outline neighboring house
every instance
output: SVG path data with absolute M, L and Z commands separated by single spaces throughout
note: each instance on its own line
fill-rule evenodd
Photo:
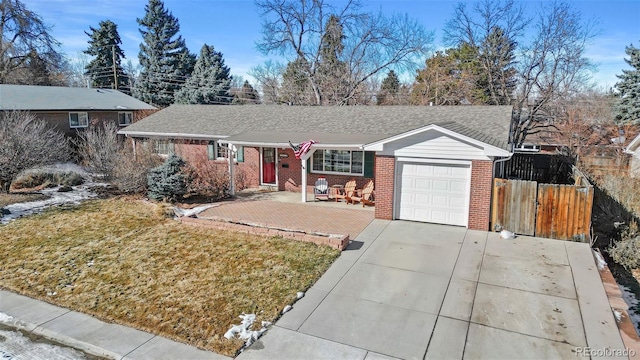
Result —
M 412 220 L 463 226 L 473 229 L 488 230 L 494 161 L 511 155 L 507 141 L 511 116 L 511 106 L 454 106 L 446 107 L 392 106 L 353 106 L 337 107 L 172 105 L 118 132 L 134 138 L 161 140 L 162 151 L 174 151 L 187 159 L 198 154 L 213 160 L 224 157 L 227 149 L 231 149 L 236 160 L 229 167 L 232 178 L 241 172 L 248 187 L 270 186 L 277 190 L 302 191 L 302 201 L 318 177 L 326 177 L 330 185 L 343 184 L 354 177 L 361 189 L 370 178 L 375 182 L 375 214 L 377 218 Z M 316 141 L 307 155 L 308 159 L 296 160 L 289 143 L 297 144 L 311 139 Z
M 628 125 L 622 126 L 598 124 L 575 123 L 571 124 L 561 123 L 537 133 L 528 136 L 523 147 L 514 149 L 516 153 L 533 153 L 570 155 L 579 161 L 581 167 L 586 170 L 592 175 L 597 175 L 607 173 L 613 173 L 628 174 L 629 156 L 625 154 L 625 148 L 638 133 L 640 129 L 636 126 Z
M 640 178 L 640 134 L 637 135 L 628 145 L 625 149 L 625 153 L 630 154 L 631 158 L 629 162 L 629 173 L 630 177 Z
M 130 124 L 136 119 L 143 116 L 137 113 L 155 111 L 154 107 L 116 90 L 102 89 L 62 87 L 0 84 L 0 111 L 28 111 L 67 135 L 72 136 L 83 129 L 87 128 L 96 121 L 112 121 L 121 126 L 126 126 Z

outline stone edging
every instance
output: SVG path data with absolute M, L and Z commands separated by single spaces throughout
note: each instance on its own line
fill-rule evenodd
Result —
M 640 337 L 630 319 L 628 312 L 628 305 L 623 298 L 620 288 L 605 262 L 600 263 L 598 256 L 602 257 L 598 250 L 594 250 L 594 256 L 599 272 L 603 284 L 612 310 L 621 314 L 619 321 L 616 315 L 617 323 L 621 337 L 626 348 L 635 350 L 635 356 L 629 356 L 630 359 L 640 359 Z
M 349 243 L 349 235 L 340 235 L 316 233 L 310 233 L 299 230 L 283 229 L 264 224 L 243 222 L 239 220 L 235 220 L 218 217 L 197 218 L 189 217 L 181 217 L 177 219 L 182 223 L 200 227 L 234 231 L 251 234 L 265 236 L 280 236 L 284 238 L 298 241 L 309 242 L 319 245 L 326 245 L 343 251 Z

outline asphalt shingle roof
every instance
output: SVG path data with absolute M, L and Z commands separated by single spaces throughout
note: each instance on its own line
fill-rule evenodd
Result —
M 511 116 L 511 106 L 439 106 L 435 107 L 415 106 L 306 106 L 260 105 L 229 106 L 219 105 L 173 105 L 119 131 L 122 133 L 137 136 L 149 135 L 170 136 L 177 138 L 220 137 L 232 136 L 236 140 L 276 142 L 287 139 L 294 141 L 313 139 L 327 143 L 368 143 L 429 125 L 436 124 L 461 134 L 506 150 Z M 291 138 L 293 134 L 310 137 L 297 139 Z
M 81 110 L 137 110 L 156 109 L 152 106 L 116 90 L 104 89 L 78 88 L 46 86 L 14 85 L 0 84 L 0 110 L 28 110 L 32 111 Z

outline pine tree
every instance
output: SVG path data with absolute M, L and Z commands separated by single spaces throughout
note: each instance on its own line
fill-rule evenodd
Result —
M 261 101 L 258 93 L 250 83 L 246 79 L 243 84 L 240 88 L 235 90 L 234 95 L 233 103 L 242 105 L 249 104 L 257 104 Z
M 183 169 L 186 163 L 183 159 L 172 153 L 163 164 L 150 170 L 148 174 L 148 195 L 150 199 L 161 201 L 173 201 L 185 194 L 187 189 L 186 180 Z
M 615 107 L 616 117 L 616 121 L 620 124 L 636 124 L 640 123 L 640 49 L 635 47 L 632 44 L 625 49 L 626 54 L 631 57 L 624 60 L 634 69 L 628 70 L 622 70 L 622 75 L 616 75 L 621 81 L 614 85 L 618 91 L 617 99 L 617 103 Z
M 484 70 L 478 84 L 484 91 L 487 99 L 486 103 L 490 105 L 506 105 L 510 104 L 516 85 L 515 55 L 516 43 L 513 39 L 508 38 L 502 28 L 495 26 L 481 44 L 478 59 L 481 65 Z
M 90 27 L 91 32 L 85 32 L 89 37 L 89 48 L 83 51 L 84 53 L 95 57 L 85 67 L 85 73 L 91 80 L 92 86 L 100 88 L 128 89 L 128 77 L 124 72 L 121 62 L 125 56 L 123 51 L 120 46 L 122 42 L 117 30 L 117 25 L 109 20 L 99 22 L 99 28 Z M 115 61 L 115 70 L 114 67 L 114 59 Z
M 139 30 L 143 38 L 143 43 L 140 44 L 139 60 L 142 69 L 133 91 L 134 96 L 143 101 L 159 106 L 168 106 L 174 102 L 175 92 L 179 90 L 185 79 L 192 71 L 194 57 L 189 53 L 184 40 L 178 33 L 180 28 L 177 18 L 164 8 L 164 3 L 160 0 L 150 0 L 145 7 L 145 17 L 136 19 L 141 28 Z
M 331 14 L 324 28 L 320 52 L 320 59 L 318 64 L 317 75 L 320 99 L 322 104 L 328 104 L 332 105 L 340 103 L 344 100 L 345 94 L 348 93 L 349 82 L 348 67 L 346 63 L 341 60 L 344 49 L 344 42 L 343 26 L 340 22 L 340 17 Z
M 183 87 L 177 92 L 175 97 L 177 103 L 192 104 L 226 104 L 231 103 L 232 99 L 230 92 L 231 82 L 230 69 L 225 65 L 222 53 L 215 51 L 214 47 L 204 44 L 201 50 L 190 78 L 188 78 Z
M 377 105 L 392 105 L 398 103 L 396 98 L 400 89 L 400 83 L 399 79 L 394 71 L 390 70 L 386 78 L 382 82 L 380 91 L 377 95 Z
M 300 57 L 295 60 L 288 63 L 282 75 L 282 84 L 280 92 L 281 101 L 290 105 L 317 105 L 316 98 L 308 77 L 304 74 L 308 73 L 309 64 L 304 58 Z

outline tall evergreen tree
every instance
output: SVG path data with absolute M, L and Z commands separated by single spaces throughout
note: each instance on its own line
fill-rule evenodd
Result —
M 99 22 L 99 28 L 90 27 L 90 32 L 85 32 L 89 37 L 89 48 L 83 51 L 84 53 L 94 57 L 85 67 L 86 74 L 91 80 L 93 87 L 120 89 L 126 92 L 129 90 L 128 77 L 124 72 L 121 62 L 125 56 L 123 51 L 120 46 L 122 42 L 117 29 L 117 25 L 109 20 Z
M 617 103 L 615 107 L 616 117 L 616 121 L 620 124 L 636 124 L 640 123 L 640 49 L 635 47 L 631 43 L 625 50 L 626 54 L 631 58 L 624 60 L 634 69 L 628 70 L 622 70 L 622 75 L 616 75 L 621 81 L 614 85 L 618 91 L 617 99 Z
M 394 71 L 390 70 L 386 78 L 382 82 L 380 91 L 377 95 L 377 105 L 392 105 L 397 103 L 396 98 L 400 89 L 400 83 L 399 79 Z
M 179 89 L 193 69 L 193 63 L 194 57 L 189 53 L 184 40 L 178 33 L 180 28 L 178 21 L 165 7 L 162 0 L 150 0 L 145 7 L 145 17 L 136 19 L 141 28 L 139 30 L 143 38 L 143 43 L 140 44 L 139 60 L 142 68 L 141 72 L 133 90 L 133 95 L 140 100 L 159 106 L 167 106 L 173 103 L 175 94 Z
M 226 104 L 231 103 L 232 99 L 230 92 L 231 82 L 230 69 L 225 65 L 222 53 L 215 51 L 214 47 L 204 44 L 196 61 L 191 77 L 187 79 L 183 87 L 175 94 L 175 99 L 177 103 L 192 104 Z
M 487 100 L 486 103 L 492 105 L 508 105 L 513 97 L 516 86 L 515 52 L 517 43 L 508 37 L 500 26 L 494 26 L 483 40 L 480 46 L 478 59 L 481 65 L 484 70 L 482 74 L 479 84 L 484 89 Z
M 260 97 L 258 93 L 250 83 L 246 79 L 241 87 L 234 92 L 234 96 L 233 103 L 242 105 L 249 104 L 258 104 L 260 101 Z
M 316 95 L 308 78 L 307 74 L 310 67 L 309 63 L 302 57 L 288 63 L 282 74 L 282 85 L 280 91 L 280 101 L 290 105 L 317 105 Z
M 324 28 L 324 34 L 322 38 L 321 48 L 319 53 L 320 57 L 317 67 L 318 89 L 316 96 L 320 96 L 321 104 L 335 105 L 343 101 L 345 96 L 349 91 L 349 76 L 348 67 L 345 61 L 341 60 L 343 55 L 345 35 L 343 33 L 343 27 L 338 16 L 331 14 Z

